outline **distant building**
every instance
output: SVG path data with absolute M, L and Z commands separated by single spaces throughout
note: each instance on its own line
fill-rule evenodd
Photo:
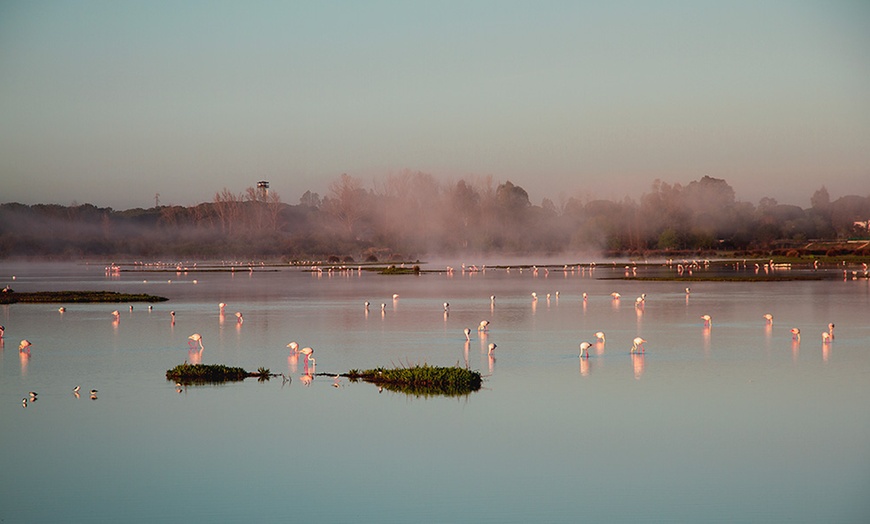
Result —
M 269 181 L 262 180 L 257 182 L 257 190 L 260 197 L 264 199 L 268 195 L 269 189 Z

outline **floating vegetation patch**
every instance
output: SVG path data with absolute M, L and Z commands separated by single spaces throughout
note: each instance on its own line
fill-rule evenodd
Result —
M 393 265 L 380 269 L 379 274 L 386 275 L 402 275 L 411 274 L 418 275 L 421 273 L 421 269 L 419 265 L 415 265 L 411 268 L 403 267 L 398 267 Z
M 249 377 L 256 377 L 262 380 L 267 380 L 272 376 L 269 369 L 260 367 L 257 372 L 249 372 L 242 368 L 238 367 L 230 367 L 222 365 L 192 364 L 185 363 L 166 371 L 166 376 L 167 380 L 172 380 L 185 385 L 191 384 L 218 383 L 237 381 L 243 380 Z
M 366 370 L 351 370 L 346 376 L 352 381 L 360 380 L 371 383 L 388 390 L 424 397 L 437 395 L 450 396 L 465 396 L 481 388 L 482 378 L 479 372 L 459 367 L 437 367 L 423 364 L 407 367 L 401 367 L 389 369 L 381 368 Z
M 0 304 L 29 303 L 108 303 L 131 302 L 156 302 L 167 301 L 169 298 L 144 294 L 130 294 L 107 291 L 53 291 L 25 293 L 11 291 L 0 293 Z

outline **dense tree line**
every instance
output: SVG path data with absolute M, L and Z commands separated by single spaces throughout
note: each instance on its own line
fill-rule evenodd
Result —
M 445 183 L 426 173 L 408 171 L 388 176 L 369 189 L 357 178 L 344 174 L 332 183 L 326 196 L 306 192 L 295 205 L 283 203 L 277 193 L 251 188 L 237 194 L 223 188 L 211 201 L 190 207 L 168 206 L 120 211 L 88 205 L 0 204 L 0 256 L 82 257 L 95 256 L 228 258 L 233 257 L 278 257 L 289 259 L 335 256 L 348 260 L 381 260 L 401 254 L 406 259 L 436 255 L 539 254 L 602 253 L 615 256 L 722 251 L 767 252 L 783 248 L 797 249 L 814 239 L 870 238 L 866 224 L 870 216 L 870 197 L 848 195 L 832 201 L 824 186 L 813 194 L 810 208 L 778 204 L 774 198 L 764 198 L 756 205 L 736 200 L 734 190 L 723 180 L 705 176 L 684 186 L 656 180 L 640 200 L 584 200 L 562 196 L 558 205 L 548 198 L 533 206 L 525 189 L 508 181 L 496 185 L 491 176 Z

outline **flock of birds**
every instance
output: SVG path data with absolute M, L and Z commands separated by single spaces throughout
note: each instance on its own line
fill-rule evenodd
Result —
M 302 380 L 305 385 L 312 383 L 315 364 L 314 351 L 311 347 L 301 347 L 294 341 L 286 345 L 293 355 L 302 355 L 304 359 L 304 373 Z M 602 350 L 606 340 L 604 332 L 600 331 L 594 334 L 596 342 L 583 341 L 579 345 L 579 359 L 589 359 L 589 349 L 596 345 Z M 204 350 L 203 337 L 198 333 L 193 333 L 188 338 L 188 344 L 196 363 L 202 359 L 194 358 Z M 629 353 L 644 353 L 646 340 L 639 336 L 633 339 Z M 834 337 L 834 323 L 829 323 L 828 330 L 821 333 L 823 345 L 830 344 Z M 28 339 L 22 339 L 19 345 L 19 351 L 24 358 L 29 356 L 32 344 Z M 478 334 L 487 335 L 489 328 L 490 320 L 481 320 L 477 328 Z M 22 398 L 22 406 L 27 407 L 28 403 L 37 402 L 38 392 L 30 391 L 28 397 Z M 646 299 L 646 294 L 641 294 L 635 300 L 635 308 L 643 309 Z M 700 317 L 706 329 L 712 328 L 712 316 L 705 314 Z M 800 343 L 801 333 L 799 328 L 790 329 L 794 343 Z M 220 318 L 224 319 L 226 304 L 222 302 L 218 304 Z M 242 312 L 235 312 L 236 322 L 240 325 L 245 321 Z M 498 346 L 494 343 L 488 343 L 488 355 L 491 357 Z M 116 310 L 111 313 L 115 325 L 120 322 L 120 312 Z M 762 316 L 768 325 L 773 325 L 773 316 L 769 313 Z M 465 341 L 470 341 L 472 332 L 470 328 L 464 328 Z M 170 321 L 174 327 L 176 319 L 176 311 L 169 311 Z M 620 293 L 614 292 L 610 294 L 613 301 L 619 301 L 622 297 Z M 96 400 L 98 391 L 93 388 L 90 392 L 90 399 Z M 449 302 L 443 302 L 445 318 L 449 311 Z M 75 386 L 73 393 L 77 399 L 80 395 L 80 386 Z M 4 337 L 5 327 L 0 324 L 0 340 Z M 366 301 L 363 306 L 367 315 L 369 311 L 370 302 Z M 380 303 L 381 313 L 385 315 L 386 303 Z M 585 305 L 588 299 L 588 294 L 584 292 L 581 297 Z M 495 305 L 496 298 L 494 294 L 490 298 L 491 307 Z M 531 296 L 533 301 L 538 301 L 537 293 L 533 292 Z M 686 286 L 685 291 L 687 299 L 692 290 Z M 392 294 L 393 302 L 399 300 L 399 294 Z M 62 314 L 66 312 L 66 307 L 61 307 L 57 310 Z M 176 389 L 181 393 L 182 385 L 176 382 Z M 560 293 L 556 290 L 555 295 L 558 299 Z M 129 309 L 133 311 L 134 307 L 130 304 Z M 338 387 L 337 377 L 334 386 Z M 546 295 L 548 301 L 552 295 Z M 149 305 L 149 312 L 154 307 Z

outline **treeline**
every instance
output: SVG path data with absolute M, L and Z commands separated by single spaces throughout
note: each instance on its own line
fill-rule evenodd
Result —
M 330 185 L 327 196 L 306 192 L 295 205 L 283 203 L 277 193 L 251 188 L 237 194 L 225 189 L 215 194 L 212 201 L 190 207 L 168 206 L 120 211 L 88 205 L 0 204 L 0 256 L 32 256 L 66 258 L 93 256 L 149 258 L 161 257 L 228 258 L 278 257 L 284 260 L 335 257 L 349 261 L 423 258 L 434 255 L 539 255 L 594 253 L 616 256 L 720 251 L 767 252 L 777 249 L 798 248 L 812 239 L 840 240 L 869 237 L 867 223 L 870 216 L 870 197 L 845 196 L 832 201 L 824 186 L 814 193 L 808 210 L 764 197 L 757 205 L 736 200 L 734 190 L 723 180 L 706 176 L 684 186 L 656 180 L 640 200 L 585 200 L 561 197 L 558 204 L 549 198 L 534 206 L 523 188 L 508 181 L 495 185 L 491 176 L 443 184 L 427 173 L 407 171 L 387 177 L 369 189 L 357 178 L 343 174 Z

